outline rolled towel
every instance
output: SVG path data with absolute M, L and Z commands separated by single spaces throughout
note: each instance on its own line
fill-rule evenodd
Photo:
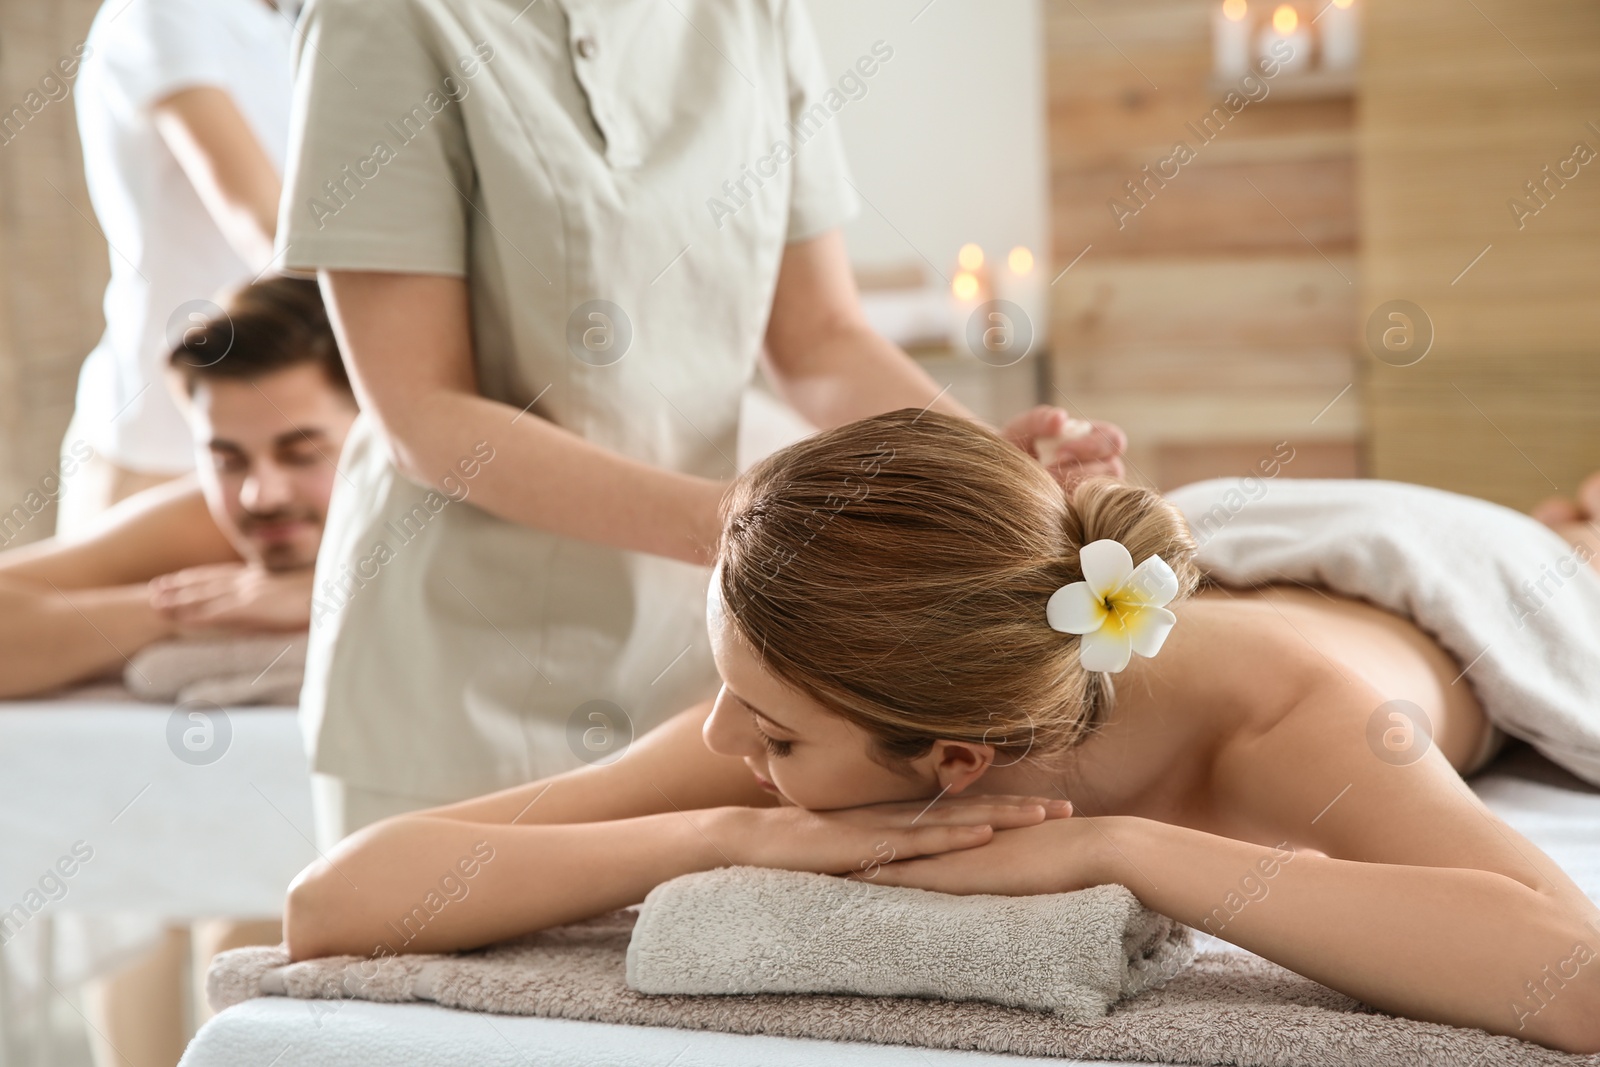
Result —
M 198 702 L 224 706 L 263 705 L 296 705 L 304 674 L 308 641 L 306 632 L 224 634 L 179 638 L 154 643 L 133 654 L 123 672 L 124 684 L 131 694 L 140 700 L 180 703 Z
M 1195 952 L 1190 929 L 1143 907 L 1126 887 L 1110 884 L 1074 892 L 1026 896 L 956 895 L 787 870 L 734 866 L 682 876 L 656 886 L 644 900 L 626 952 L 626 981 L 637 992 L 656 994 L 837 993 L 978 1000 L 1053 1013 L 1073 1023 L 1102 1017 L 1117 1000 L 1162 984 L 1191 964 Z

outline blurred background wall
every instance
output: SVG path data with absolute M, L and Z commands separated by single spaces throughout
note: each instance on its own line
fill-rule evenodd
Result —
M 1359 137 L 1363 312 L 1400 298 L 1421 307 L 1434 331 L 1433 349 L 1418 362 L 1370 360 L 1366 394 L 1369 409 L 1371 474 L 1465 490 L 1520 508 L 1558 491 L 1568 495 L 1581 475 L 1600 466 L 1600 4 L 1582 0 L 1512 3 L 1499 0 L 1386 0 L 1371 7 Z
M 1266 89 L 1225 122 L 1205 119 L 1237 82 L 1213 77 L 1212 25 L 1219 4 L 1199 0 L 1065 0 L 1045 4 L 1052 206 L 1052 277 L 1081 252 L 1083 258 L 1051 288 L 1055 384 L 1095 417 L 1118 422 L 1130 435 L 1130 471 L 1163 488 L 1217 474 L 1247 474 L 1283 440 L 1293 449 L 1290 477 L 1353 476 L 1362 471 L 1363 404 L 1356 388 L 1358 292 L 1354 77 L 1298 86 L 1287 72 L 1262 82 Z M 1160 166 L 1180 140 L 1195 151 L 1191 162 Z M 1137 213 L 1112 212 L 1112 200 Z M 1132 180 L 1144 202 L 1127 190 Z
M 109 274 L 108 252 L 87 198 L 71 97 L 51 101 L 40 93 L 40 82 L 84 37 L 98 4 L 95 0 L 0 0 L 0 119 L 10 119 L 0 130 L 0 499 L 6 508 L 49 485 L 58 465 L 57 453 L 71 413 L 78 369 L 104 328 L 99 303 Z M 5 530 L 5 544 L 20 543 L 50 534 L 54 524 L 53 503 L 19 528 Z M 30 92 L 47 101 L 33 114 L 26 105 Z
M 1216 75 L 1214 0 L 810 0 L 827 64 L 835 77 L 882 40 L 895 52 L 837 116 L 864 206 L 846 235 L 864 285 L 948 287 L 961 245 L 979 245 L 997 270 L 1008 249 L 1023 245 L 1037 255 L 1032 308 L 1044 373 L 978 364 L 956 344 L 918 348 L 929 369 L 984 415 L 998 420 L 1039 399 L 1120 424 L 1130 433 L 1130 476 L 1163 487 L 1211 475 L 1248 473 L 1286 441 L 1294 453 L 1287 476 L 1378 476 L 1427 482 L 1524 507 L 1600 465 L 1600 165 L 1573 163 L 1580 142 L 1600 152 L 1600 6 L 1589 0 L 1352 0 L 1362 22 L 1360 66 L 1341 76 L 1280 75 L 1203 146 L 1188 130 L 1217 106 L 1233 83 Z M 48 103 L 0 147 L 0 501 L 17 501 L 53 472 L 80 362 L 97 338 L 108 257 L 84 189 L 70 99 Z M 9 113 L 87 30 L 92 0 L 0 0 L 0 107 Z M 1200 146 L 1162 185 L 1144 179 L 1181 138 Z M 1299 7 L 1302 30 L 1329 17 L 1325 0 Z M 54 519 L 41 513 L 12 542 L 47 534 Z M 1250 19 L 1271 15 L 1279 5 L 1249 0 Z
M 856 185 L 868 202 L 846 233 L 853 260 L 862 269 L 891 268 L 923 255 L 947 272 L 962 245 L 971 242 L 997 252 L 1021 245 L 1040 250 L 1048 238 L 1048 161 L 1042 8 L 1032 0 L 872 0 L 809 0 L 828 71 L 843 72 L 879 40 L 894 49 L 893 57 L 869 83 L 868 94 L 841 111 L 841 131 Z

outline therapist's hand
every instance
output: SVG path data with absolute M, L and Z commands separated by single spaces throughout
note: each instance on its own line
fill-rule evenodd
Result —
M 1002 435 L 1028 454 L 1041 461 L 1058 483 L 1067 488 L 1090 476 L 1107 475 L 1121 479 L 1125 473 L 1121 456 L 1126 446 L 1126 436 L 1120 428 L 1108 422 L 1089 422 L 1073 418 L 1064 408 L 1047 405 L 1039 405 L 1015 417 L 1002 429 Z
M 216 629 L 274 631 L 294 631 L 307 629 L 310 623 L 314 568 L 306 567 L 288 571 L 270 571 L 255 564 L 225 563 L 188 568 L 152 579 L 147 585 L 151 606 L 186 632 Z

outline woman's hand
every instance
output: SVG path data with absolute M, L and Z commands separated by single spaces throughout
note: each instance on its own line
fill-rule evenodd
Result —
M 946 798 L 931 804 L 923 800 L 865 805 L 853 808 L 817 811 L 792 806 L 732 809 L 736 819 L 724 853 L 737 864 L 822 873 L 865 875 L 906 857 L 922 857 L 983 846 L 1002 831 L 1058 822 L 1071 815 L 1071 804 L 1058 798 L 976 794 Z
M 1126 434 L 1112 423 L 1080 421 L 1058 406 L 1039 405 L 1013 418 L 1001 432 L 1003 436 L 1029 455 L 1039 460 L 1059 483 L 1068 488 L 1088 476 L 1105 475 L 1120 478 L 1125 475 L 1121 455 L 1126 446 Z
M 983 845 L 921 858 L 900 858 L 874 868 L 850 873 L 851 879 L 956 894 L 1028 895 L 1074 891 L 1112 881 L 1104 858 L 1106 839 L 1087 817 L 1051 820 L 998 831 Z

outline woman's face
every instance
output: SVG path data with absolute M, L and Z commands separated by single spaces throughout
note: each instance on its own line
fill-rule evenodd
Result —
M 780 802 L 814 810 L 851 807 L 872 803 L 932 798 L 944 787 L 939 757 L 947 743 L 937 742 L 934 752 L 909 764 L 907 774 L 898 774 L 868 757 L 870 737 L 862 730 L 768 673 L 725 616 L 719 596 L 720 571 L 712 573 L 706 613 L 714 657 L 724 683 L 702 732 L 707 746 L 719 754 L 742 757 L 756 778 L 777 794 Z

